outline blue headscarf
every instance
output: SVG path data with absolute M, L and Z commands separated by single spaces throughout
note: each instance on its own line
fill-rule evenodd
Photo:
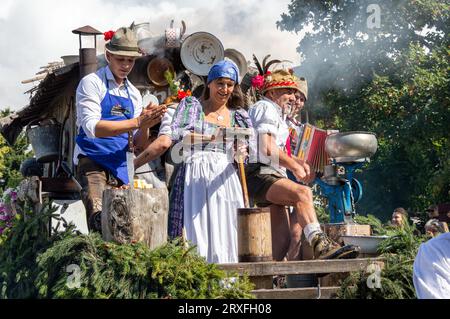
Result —
M 224 77 L 225 78 L 229 78 L 235 82 L 236 83 L 240 82 L 239 81 L 239 72 L 238 68 L 234 62 L 227 60 L 221 60 L 213 65 L 210 70 L 208 76 L 207 80 L 207 84 L 208 84 L 212 81 L 218 78 Z

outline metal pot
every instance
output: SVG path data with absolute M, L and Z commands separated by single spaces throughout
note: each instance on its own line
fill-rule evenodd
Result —
M 369 158 L 374 155 L 377 149 L 377 139 L 375 134 L 368 132 L 355 131 L 351 132 L 345 132 L 332 134 L 327 137 L 325 143 L 325 149 L 330 157 L 342 162 L 352 161 L 356 159 Z
M 52 124 L 33 126 L 35 127 L 28 126 L 26 132 L 28 138 L 32 146 L 36 158 L 39 163 L 45 163 L 52 162 L 57 160 L 59 156 L 60 144 L 61 125 L 57 123 L 50 123 Z
M 168 83 L 164 75 L 167 70 L 172 73 L 176 73 L 173 65 L 169 59 L 162 57 L 154 57 L 149 63 L 147 67 L 147 74 L 150 81 L 154 84 L 161 87 L 168 85 Z

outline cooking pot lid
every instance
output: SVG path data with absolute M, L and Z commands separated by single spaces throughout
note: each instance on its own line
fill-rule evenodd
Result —
M 224 49 L 222 44 L 218 38 L 211 34 L 206 32 L 197 32 L 188 36 L 182 43 L 180 54 L 183 65 L 191 72 L 197 75 L 206 76 L 213 65 L 217 62 L 224 59 Z

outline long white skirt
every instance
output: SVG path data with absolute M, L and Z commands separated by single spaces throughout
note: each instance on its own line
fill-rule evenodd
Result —
M 197 245 L 199 254 L 205 257 L 209 263 L 233 263 L 238 262 L 237 223 L 237 209 L 244 207 L 241 184 L 235 169 L 224 153 L 208 151 L 198 151 L 187 159 L 184 194 L 184 224 L 187 240 Z

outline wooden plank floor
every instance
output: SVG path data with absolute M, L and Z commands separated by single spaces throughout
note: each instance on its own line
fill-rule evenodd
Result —
M 274 289 L 263 289 L 253 290 L 252 292 L 257 299 L 330 299 L 336 296 L 336 294 L 340 287 L 321 287 L 320 289 L 316 287 L 309 288 L 296 288 Z
M 229 273 L 236 274 L 240 276 L 247 275 L 251 281 L 255 284 L 255 288 L 252 292 L 257 299 L 318 299 L 316 298 L 326 299 L 333 298 L 341 287 L 336 286 L 338 281 L 333 279 L 330 284 L 323 286 L 319 289 L 318 287 L 273 289 L 273 276 L 284 275 L 331 274 L 326 277 L 331 278 L 334 276 L 347 276 L 344 274 L 356 271 L 363 271 L 367 270 L 369 265 L 376 264 L 383 268 L 384 266 L 384 258 L 375 257 L 373 258 L 365 258 L 342 260 L 315 260 L 299 261 L 267 262 L 220 264 L 216 265 L 221 269 Z
M 331 273 L 348 272 L 364 270 L 371 264 L 374 263 L 379 264 L 382 268 L 384 264 L 384 259 L 378 257 L 376 258 L 368 258 L 333 260 L 318 260 L 296 261 L 274 262 L 241 263 L 225 264 L 218 264 L 218 267 L 223 270 L 229 272 L 236 272 L 240 275 L 246 274 L 251 277 L 256 276 L 281 275 L 298 274 L 310 274 Z

